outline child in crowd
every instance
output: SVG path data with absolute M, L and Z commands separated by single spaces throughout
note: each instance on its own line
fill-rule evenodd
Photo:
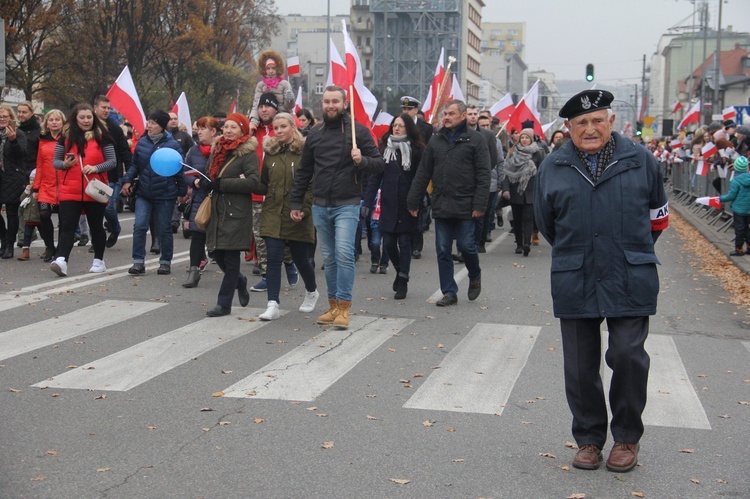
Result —
M 262 95 L 269 92 L 274 94 L 279 105 L 278 112 L 292 112 L 295 100 L 295 96 L 290 83 L 285 79 L 284 74 L 286 70 L 284 60 L 280 54 L 272 50 L 264 50 L 258 58 L 258 69 L 261 79 L 256 86 L 252 108 L 250 115 L 251 127 L 251 135 L 257 128 L 260 122 L 258 111 L 259 100 Z
M 35 228 L 40 225 L 40 214 L 38 201 L 33 195 L 33 185 L 36 174 L 36 169 L 31 171 L 28 184 L 25 189 L 20 198 L 19 215 L 24 222 L 24 230 L 22 242 L 22 255 L 16 258 L 21 261 L 28 261 L 30 258 L 30 245 L 32 240 L 32 236 Z
M 731 206 L 735 232 L 735 250 L 729 253 L 730 256 L 742 256 L 750 253 L 750 175 L 747 174 L 748 170 L 748 159 L 744 156 L 739 156 L 734 163 L 734 167 L 735 177 L 731 180 L 728 193 L 720 196 L 719 200 L 723 203 L 730 201 L 732 202 Z M 743 251 L 746 242 L 748 245 L 747 250 Z

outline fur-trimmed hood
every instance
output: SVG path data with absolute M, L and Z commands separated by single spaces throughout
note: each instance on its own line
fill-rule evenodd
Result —
M 257 60 L 258 62 L 258 71 L 261 77 L 266 75 L 265 66 L 268 59 L 273 59 L 276 64 L 276 73 L 277 77 L 283 76 L 286 72 L 286 68 L 285 61 L 281 55 L 277 52 L 273 50 L 270 49 L 262 51 Z
M 263 144 L 263 150 L 270 155 L 274 155 L 280 152 L 281 148 L 281 144 L 276 137 L 265 137 Z M 295 134 L 290 145 L 290 152 L 297 154 L 301 154 L 305 143 L 305 138 L 300 135 L 295 133 Z
M 237 157 L 241 157 L 252 152 L 255 152 L 258 147 L 258 141 L 255 137 L 251 137 L 248 141 L 242 144 L 236 149 L 231 154 Z M 214 139 L 212 144 L 211 151 L 212 155 L 220 136 Z

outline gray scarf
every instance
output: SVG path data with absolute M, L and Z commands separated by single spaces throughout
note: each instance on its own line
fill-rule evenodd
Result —
M 410 171 L 411 161 L 411 146 L 407 135 L 399 136 L 390 135 L 388 138 L 386 147 L 384 151 L 383 156 L 386 162 L 397 161 L 397 151 L 401 151 L 401 167 L 403 171 Z
M 525 190 L 531 177 L 535 176 L 537 172 L 536 166 L 532 159 L 533 154 L 539 150 L 539 146 L 533 141 L 529 146 L 523 146 L 519 143 L 515 146 L 511 153 L 504 163 L 504 168 L 502 172 L 502 179 L 507 178 L 510 183 L 518 183 L 518 193 L 522 194 Z

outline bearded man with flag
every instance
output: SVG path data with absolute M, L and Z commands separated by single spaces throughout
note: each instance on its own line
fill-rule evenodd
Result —
M 537 174 L 534 209 L 539 231 L 552 246 L 551 285 L 554 315 L 560 319 L 562 338 L 566 395 L 573 418 L 572 431 L 579 449 L 572 462 L 575 468 L 591 470 L 599 468 L 608 431 L 608 414 L 600 371 L 601 349 L 601 323 L 607 320 L 608 346 L 605 359 L 612 372 L 609 400 L 613 416 L 609 426 L 615 442 L 605 465 L 611 472 L 627 472 L 637 465 L 640 440 L 644 431 L 642 415 L 646 402 L 650 359 L 644 347 L 649 330 L 649 315 L 655 315 L 659 288 L 655 242 L 668 223 L 668 206 L 661 173 L 653 153 L 612 131 L 616 116 L 609 107 L 615 96 L 604 90 L 586 90 L 572 97 L 559 112 L 570 132 L 570 140 L 544 160 Z

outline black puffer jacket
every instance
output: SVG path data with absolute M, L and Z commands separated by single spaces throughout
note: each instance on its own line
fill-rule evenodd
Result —
M 41 134 L 41 127 L 35 116 L 23 123 L 20 123 L 18 128 L 23 131 L 26 136 L 26 154 L 24 162 L 27 175 L 36 167 L 36 160 L 38 152 L 39 142 L 39 138 Z
M 295 177 L 295 182 L 291 192 L 290 205 L 292 210 L 302 210 L 304 197 L 312 181 L 313 203 L 320 206 L 341 206 L 361 203 L 363 187 L 359 180 L 359 174 L 363 172 L 368 174 L 382 172 L 385 165 L 384 159 L 376 146 L 370 131 L 359 123 L 355 123 L 357 147 L 361 150 L 362 162 L 356 166 L 351 158 L 352 142 L 351 126 L 348 115 L 344 115 L 341 120 L 334 122 L 326 122 L 313 128 L 308 135 L 303 151 L 299 169 Z
M 22 130 L 16 128 L 16 138 L 12 141 L 6 139 L 4 145 L 2 152 L 3 156 L 3 167 L 0 171 L 0 204 L 16 204 L 20 203 L 20 197 L 25 187 L 27 181 L 28 175 L 25 165 L 26 149 L 27 145 L 26 140 L 26 136 Z

